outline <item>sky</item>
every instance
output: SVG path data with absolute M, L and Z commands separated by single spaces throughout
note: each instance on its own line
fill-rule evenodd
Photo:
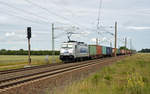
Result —
M 100 45 L 109 46 L 112 42 L 112 47 L 114 47 L 114 32 L 115 28 L 114 27 L 116 20 L 118 24 L 118 36 L 117 47 L 124 46 L 125 44 L 125 37 L 127 37 L 127 47 L 134 49 L 139 50 L 143 48 L 150 48 L 150 23 L 149 19 L 150 15 L 150 0 L 102 0 L 100 11 L 100 15 L 99 28 L 97 28 L 98 20 L 97 22 L 100 0 L 4 0 L 0 0 L 0 36 L 1 34 L 0 41 L 0 49 L 8 49 L 12 50 L 21 49 L 28 49 L 26 31 L 27 27 L 32 27 L 31 50 L 50 50 L 52 46 L 51 37 L 52 39 L 52 23 L 54 23 L 55 49 L 59 50 L 62 42 L 68 41 L 67 36 L 67 32 L 72 32 L 74 33 L 71 37 L 72 40 L 80 41 L 84 42 L 88 44 L 94 44 L 97 37 Z

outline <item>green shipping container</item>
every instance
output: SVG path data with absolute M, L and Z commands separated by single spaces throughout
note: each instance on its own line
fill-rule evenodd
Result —
M 118 48 L 117 50 L 117 54 L 120 54 L 120 50 Z
M 102 54 L 105 55 L 106 55 L 106 47 L 104 46 L 102 46 Z
M 97 53 L 96 49 L 96 45 L 89 45 L 89 55 L 96 55 Z

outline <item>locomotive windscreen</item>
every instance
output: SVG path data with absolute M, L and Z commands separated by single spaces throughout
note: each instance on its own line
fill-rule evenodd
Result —
M 64 44 L 63 43 L 62 48 L 73 48 L 73 45 L 71 44 Z

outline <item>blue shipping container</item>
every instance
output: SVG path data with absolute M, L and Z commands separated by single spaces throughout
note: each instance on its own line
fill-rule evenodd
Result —
M 106 53 L 107 55 L 111 55 L 112 53 L 112 48 L 110 47 L 106 47 Z

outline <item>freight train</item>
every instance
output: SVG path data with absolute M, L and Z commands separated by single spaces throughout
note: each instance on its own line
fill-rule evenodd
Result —
M 113 54 L 115 50 L 114 48 L 110 47 L 103 46 L 97 45 L 88 45 L 83 42 L 71 41 L 66 42 L 62 43 L 62 45 L 60 51 L 60 60 L 65 61 L 63 62 L 76 61 L 80 61 L 92 59 L 95 59 L 103 57 L 111 57 Z M 131 54 L 131 51 L 129 50 L 121 50 L 117 49 L 117 55 L 120 55 Z

